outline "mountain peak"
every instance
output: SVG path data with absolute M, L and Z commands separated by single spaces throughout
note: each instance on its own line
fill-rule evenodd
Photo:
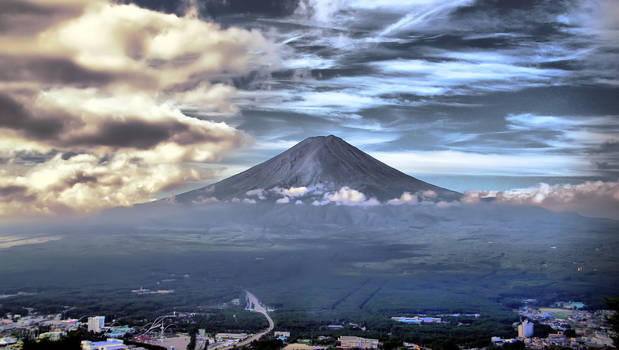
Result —
M 373 197 L 383 201 L 399 197 L 405 192 L 413 193 L 427 191 L 434 191 L 436 200 L 450 200 L 458 198 L 460 194 L 424 182 L 401 172 L 381 162 L 335 135 L 308 137 L 307 138 L 280 154 L 243 172 L 206 187 L 176 196 L 179 201 L 195 201 L 196 196 L 205 196 L 214 197 L 220 200 L 228 200 L 234 198 L 242 199 L 251 191 L 267 191 L 302 187 L 309 188 L 320 188 L 322 193 L 335 192 L 345 186 L 361 192 L 368 198 Z
M 312 144 L 313 145 L 323 145 L 331 143 L 343 143 L 347 144 L 348 143 L 341 138 L 330 134 L 331 135 L 323 136 L 315 136 L 309 137 L 300 142 L 296 145 L 293 147 L 299 146 L 303 146 Z

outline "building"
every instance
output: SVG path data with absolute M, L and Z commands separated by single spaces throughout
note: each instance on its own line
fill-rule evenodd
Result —
M 221 342 L 229 340 L 239 341 L 244 339 L 248 337 L 248 333 L 218 333 L 214 336 L 217 342 Z
M 534 323 L 527 321 L 529 320 L 525 320 L 519 325 L 518 326 L 518 337 L 521 338 L 527 338 L 533 336 L 534 332 Z
M 15 344 L 17 344 L 17 339 L 12 337 L 3 337 L 5 338 L 0 338 L 0 347 L 3 347 Z
M 125 335 L 134 333 L 134 329 L 129 327 L 108 327 L 106 335 L 107 337 L 119 339 L 125 337 Z
M 422 350 L 422 347 L 420 345 L 412 343 L 404 342 L 403 341 L 403 346 L 408 349 L 418 350 Z
M 108 337 L 107 341 L 94 342 L 88 341 L 81 341 L 81 349 L 84 350 L 127 350 L 128 348 L 121 340 L 109 338 Z
M 392 317 L 391 319 L 398 322 L 409 324 L 417 324 L 419 325 L 423 323 L 441 323 L 442 319 L 439 317 L 429 317 L 425 316 L 421 317 L 417 316 L 411 317 L 398 316 L 400 317 Z
M 379 345 L 379 341 L 376 339 L 371 339 L 352 336 L 341 336 L 337 339 L 340 343 L 340 348 L 345 349 L 377 349 Z
M 90 332 L 99 333 L 103 331 L 104 329 L 105 320 L 105 316 L 96 316 L 92 317 L 88 317 L 88 331 Z
M 56 341 L 59 340 L 62 336 L 66 335 L 66 333 L 61 331 L 52 331 L 48 332 L 42 333 L 37 337 L 40 339 L 47 339 L 52 341 Z
M 283 348 L 283 350 L 321 350 L 326 348 L 323 346 L 314 346 L 306 344 L 298 343 L 292 343 L 294 344 L 290 344 Z
M 274 337 L 282 341 L 286 341 L 290 336 L 290 332 L 284 331 L 275 331 L 274 333 Z

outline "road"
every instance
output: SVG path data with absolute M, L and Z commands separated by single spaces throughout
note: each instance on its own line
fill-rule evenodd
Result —
M 265 307 L 261 305 L 257 297 L 250 292 L 245 290 L 248 303 L 248 309 L 249 311 L 261 313 L 268 321 L 268 328 L 261 332 L 253 335 L 238 343 L 228 346 L 223 346 L 221 347 L 217 346 L 209 349 L 225 350 L 235 348 L 233 347 L 239 348 L 249 344 L 254 341 L 259 339 L 270 332 L 274 330 L 274 322 L 268 313 Z

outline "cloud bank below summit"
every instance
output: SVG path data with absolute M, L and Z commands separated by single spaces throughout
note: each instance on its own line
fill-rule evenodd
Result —
M 537 206 L 556 212 L 574 212 L 585 216 L 607 218 L 619 220 L 619 182 L 609 182 L 596 181 L 573 185 L 550 185 L 542 183 L 536 187 L 525 188 L 502 191 L 466 191 L 460 200 L 447 202 L 436 199 L 437 195 L 434 191 L 429 190 L 416 193 L 404 192 L 400 197 L 381 202 L 353 188 L 346 186 L 341 187 L 338 191 L 324 192 L 321 186 L 316 186 L 312 188 L 300 187 L 264 189 L 257 189 L 246 192 L 246 198 L 233 198 L 230 202 L 234 203 L 255 204 L 262 202 L 272 202 L 275 197 L 275 204 L 300 204 L 322 206 L 331 204 L 347 206 L 368 207 L 383 205 L 398 206 L 402 205 L 421 206 L 434 206 L 438 208 L 476 205 L 482 203 L 489 205 Z M 213 197 L 205 197 L 192 203 L 198 205 L 222 202 Z

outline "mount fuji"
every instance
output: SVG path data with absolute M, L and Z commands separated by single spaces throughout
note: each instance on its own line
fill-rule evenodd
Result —
M 177 195 L 174 200 L 179 203 L 200 203 L 209 200 L 254 200 L 275 201 L 287 195 L 299 199 L 318 199 L 329 193 L 337 193 L 343 189 L 357 195 L 382 201 L 399 198 L 405 193 L 411 198 L 418 195 L 418 200 L 435 201 L 452 201 L 460 198 L 462 194 L 424 182 L 395 169 L 381 162 L 336 136 L 330 135 L 308 138 L 282 153 L 245 171 L 208 186 Z

